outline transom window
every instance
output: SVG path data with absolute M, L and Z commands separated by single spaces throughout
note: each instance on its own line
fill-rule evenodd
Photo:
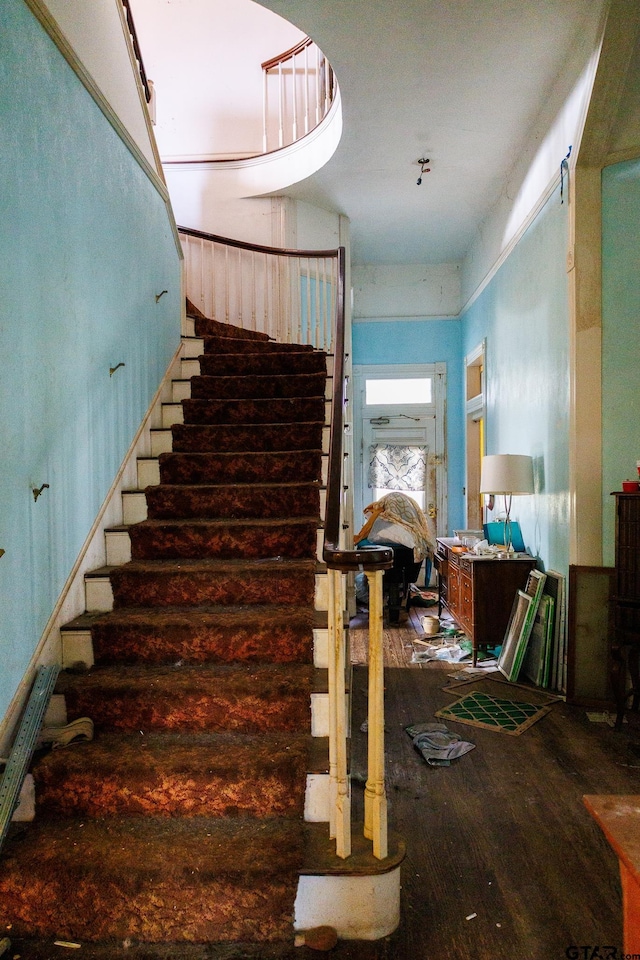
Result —
M 367 406 L 376 405 L 432 404 L 432 378 L 401 378 L 399 379 L 366 379 L 365 388 L 365 402 Z

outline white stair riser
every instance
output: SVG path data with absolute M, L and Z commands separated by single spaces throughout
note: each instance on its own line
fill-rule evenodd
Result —
M 390 935 L 398 927 L 400 916 L 400 866 L 386 873 L 373 876 L 300 876 L 295 906 L 294 927 L 298 930 L 307 930 L 320 926 L 328 925 L 335 929 L 340 940 L 376 940 Z
M 113 609 L 113 593 L 111 583 L 107 576 L 101 577 L 85 577 L 85 604 L 87 612 L 107 612 Z
M 324 669 L 328 668 L 328 650 L 329 636 L 327 628 L 315 628 L 313 631 L 313 660 L 315 668 Z
M 172 383 L 171 397 L 173 402 L 179 402 L 185 399 L 190 399 L 191 395 L 191 384 L 190 380 L 174 380 Z
M 328 737 L 330 732 L 329 715 L 329 698 L 328 693 L 311 693 L 311 735 L 314 737 Z M 349 695 L 345 694 L 345 704 L 346 716 L 349 717 Z
M 323 774 L 307 774 L 306 783 L 304 819 L 308 822 L 330 822 L 330 805 L 329 774 Z
M 190 358 L 202 356 L 204 352 L 204 339 L 193 336 L 191 337 L 182 337 L 182 354 L 183 358 Z
M 130 562 L 131 558 L 131 541 L 127 531 L 105 531 L 106 557 L 106 562 L 107 566 L 118 566 Z
M 123 524 L 128 525 L 135 524 L 147 519 L 147 502 L 144 492 L 140 491 L 128 491 L 123 493 L 122 497 L 123 507 Z
M 161 453 L 172 452 L 172 433 L 170 429 L 156 429 L 151 431 L 151 457 L 158 457 Z
M 183 408 L 181 403 L 166 403 L 162 405 L 162 428 L 169 428 L 174 424 L 179 424 L 184 423 Z
M 329 607 L 329 581 L 326 573 L 316 574 L 315 581 L 315 609 L 318 611 L 327 611 Z M 342 577 L 342 608 L 346 610 L 346 578 Z
M 145 458 L 137 460 L 137 476 L 138 486 L 140 490 L 144 490 L 148 486 L 154 486 L 160 484 L 160 472 L 159 461 L 154 458 Z
M 92 667 L 95 662 L 93 650 L 91 634 L 89 630 L 65 630 L 61 631 L 62 651 L 62 668 L 67 669 L 81 663 L 87 668 Z
M 181 379 L 189 380 L 193 376 L 200 376 L 200 365 L 198 360 L 194 358 L 188 358 L 186 359 L 182 359 L 180 365 L 180 371 Z

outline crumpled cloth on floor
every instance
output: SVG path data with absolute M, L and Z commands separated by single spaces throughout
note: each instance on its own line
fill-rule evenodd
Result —
M 86 742 L 93 740 L 94 734 L 94 724 L 90 718 L 81 717 L 63 726 L 43 726 L 39 733 L 37 743 L 39 747 L 49 743 L 53 749 L 64 747 L 77 743 Z
M 467 741 L 463 741 L 459 735 L 451 732 L 444 724 L 433 722 L 426 722 L 407 726 L 405 730 L 412 740 L 414 746 L 430 766 L 449 766 L 452 760 L 457 759 L 475 748 L 475 744 Z

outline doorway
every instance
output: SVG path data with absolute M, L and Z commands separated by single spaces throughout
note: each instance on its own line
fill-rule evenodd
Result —
M 354 366 L 354 450 L 356 461 L 354 465 L 354 529 L 359 529 L 364 521 L 364 507 L 392 491 L 399 490 L 414 499 L 425 513 L 433 535 L 447 535 L 447 518 L 445 430 L 446 363 L 438 364 Z
M 480 493 L 481 463 L 485 452 L 485 363 L 486 343 L 484 339 L 465 359 L 466 393 L 466 482 L 465 486 L 466 502 L 466 528 L 470 530 L 482 530 L 484 515 L 482 497 Z

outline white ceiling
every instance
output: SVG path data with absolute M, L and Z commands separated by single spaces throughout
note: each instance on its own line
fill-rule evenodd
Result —
M 544 127 L 539 118 L 553 119 L 572 86 L 594 39 L 605 0 L 259 0 L 260 5 L 282 16 L 316 41 L 334 68 L 341 89 L 344 129 L 336 154 L 319 172 L 285 190 L 288 195 L 346 215 L 350 219 L 353 263 L 437 264 L 462 262 L 492 208 L 516 191 L 536 150 Z M 145 16 L 148 31 L 165 8 L 182 19 L 192 10 L 206 11 L 204 0 L 134 0 L 134 16 Z M 419 157 L 429 157 L 429 172 L 418 187 Z M 175 32 L 169 55 L 177 59 Z M 216 28 L 212 23 L 201 26 L 203 34 Z
M 498 199 L 542 108 L 549 112 L 549 99 L 562 96 L 561 76 L 570 51 L 580 42 L 582 30 L 594 36 L 602 5 L 600 0 L 315 0 L 260 0 L 261 4 L 296 24 L 317 42 L 335 69 L 342 93 L 344 130 L 338 150 L 326 166 L 312 177 L 290 188 L 286 193 L 347 214 L 351 222 L 353 260 L 358 263 L 437 263 L 463 260 L 481 222 Z M 417 187 L 418 157 L 429 157 L 431 171 Z

